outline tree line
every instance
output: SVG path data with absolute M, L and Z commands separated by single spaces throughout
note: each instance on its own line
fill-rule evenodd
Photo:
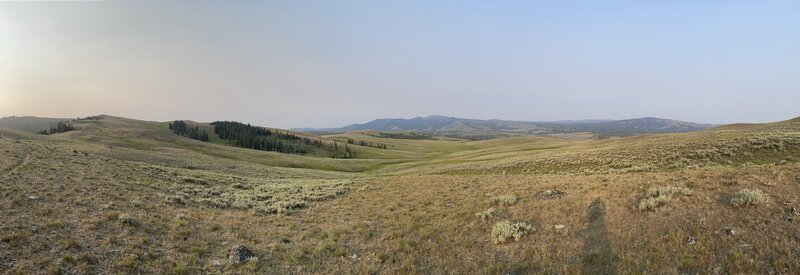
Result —
M 428 139 L 432 139 L 432 135 L 420 133 L 410 132 L 402 132 L 394 133 L 376 132 L 378 133 L 370 132 L 360 132 L 363 134 L 381 138 L 402 139 L 412 139 L 417 140 Z
M 72 123 L 70 122 L 58 122 L 56 126 L 52 126 L 47 130 L 42 130 L 38 132 L 38 134 L 47 135 L 49 135 L 57 133 L 61 133 L 74 130 L 75 129 Z
M 356 142 L 354 139 L 348 137 L 347 142 L 349 144 L 356 144 L 361 146 L 368 147 L 383 149 L 387 149 L 388 148 L 387 144 L 383 143 L 377 143 L 373 142 L 361 141 Z
M 88 116 L 86 117 L 77 117 L 76 121 L 77 120 L 79 121 L 92 120 L 100 120 L 103 118 L 100 116 Z
M 321 138 L 315 139 L 299 136 L 291 133 L 254 126 L 233 121 L 219 121 L 211 123 L 214 127 L 214 132 L 222 139 L 226 140 L 229 145 L 251 149 L 296 154 L 307 154 L 319 151 L 325 151 L 330 156 L 336 158 L 355 158 L 356 153 L 350 149 L 347 145 L 340 147 L 336 141 L 325 141 Z
M 182 136 L 201 141 L 205 142 L 209 142 L 209 137 L 208 133 L 204 130 L 202 130 L 197 126 L 192 127 L 187 125 L 184 121 L 176 121 L 169 123 L 169 129 L 175 133 Z

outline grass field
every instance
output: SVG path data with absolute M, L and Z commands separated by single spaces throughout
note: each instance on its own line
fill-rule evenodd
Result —
M 445 138 L 423 139 L 391 139 L 360 132 L 324 136 L 342 143 L 349 139 L 387 144 L 387 150 L 354 145 L 358 159 L 338 159 L 282 154 L 229 147 L 213 138 L 209 144 L 171 134 L 167 124 L 106 116 L 99 120 L 75 121 L 77 130 L 43 137 L 16 130 L 0 130 L 0 217 L 0 272 L 29 274 L 162 273 L 171 274 L 226 273 L 311 274 L 451 274 L 474 273 L 505 274 L 552 273 L 729 274 L 800 273 L 800 231 L 798 226 L 800 195 L 800 119 L 768 124 L 732 125 L 699 132 L 597 139 L 583 134 L 554 137 L 526 136 L 479 141 Z M 239 265 L 229 262 L 229 254 L 235 245 L 245 245 L 257 257 Z

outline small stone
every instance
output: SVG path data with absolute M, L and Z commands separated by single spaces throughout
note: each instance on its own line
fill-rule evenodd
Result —
M 254 255 L 251 250 L 250 250 L 244 246 L 240 245 L 235 245 L 232 249 L 229 256 L 229 263 L 236 265 L 241 264 L 250 261 Z
M 27 197 L 31 200 L 34 200 L 38 198 L 37 196 L 29 196 Z
M 221 266 L 222 264 L 220 260 L 213 260 L 212 263 L 213 266 Z
M 554 228 L 558 230 L 566 228 L 565 227 L 565 225 L 564 225 L 558 224 L 560 225 L 555 225 Z
M 697 237 L 691 236 L 688 239 L 688 243 L 691 244 L 695 244 L 697 240 Z
M 350 256 L 351 259 L 358 259 L 358 255 L 356 254 L 352 254 L 354 255 Z

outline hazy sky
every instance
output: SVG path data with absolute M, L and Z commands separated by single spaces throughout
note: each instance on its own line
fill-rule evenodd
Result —
M 616 119 L 651 116 L 702 122 L 775 121 L 800 115 L 800 1 L 421 1 L 210 1 L 0 2 L 0 116 L 15 115 L 70 117 L 102 113 L 148 120 L 190 119 L 199 121 L 236 120 L 277 127 L 328 127 L 389 117 L 411 117 L 435 114 L 482 119 L 549 120 L 592 118 Z

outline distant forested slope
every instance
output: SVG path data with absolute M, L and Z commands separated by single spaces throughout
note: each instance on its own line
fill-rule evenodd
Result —
M 221 139 L 225 141 L 228 145 L 257 150 L 270 151 L 293 154 L 325 156 L 336 158 L 355 158 L 356 154 L 349 147 L 346 143 L 342 144 L 332 140 L 325 140 L 321 138 L 315 138 L 297 135 L 288 131 L 282 131 L 230 121 L 219 121 L 211 123 L 214 127 L 214 132 Z

